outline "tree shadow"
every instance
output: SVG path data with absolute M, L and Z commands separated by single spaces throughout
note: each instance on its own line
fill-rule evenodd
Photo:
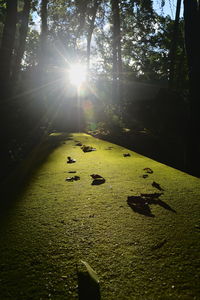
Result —
M 4 200 L 0 202 L 0 216 L 2 220 L 6 217 L 7 213 L 18 200 L 20 196 L 26 189 L 32 177 L 37 170 L 46 160 L 51 153 L 60 145 L 64 143 L 68 140 L 72 139 L 68 133 L 52 133 L 45 138 L 40 144 L 35 147 L 29 155 L 13 172 L 5 181 L 1 183 L 0 188 L 1 186 L 1 194 L 4 198 Z
M 127 201 L 127 203 L 131 208 L 134 212 L 150 217 L 155 217 L 155 215 L 151 212 L 151 208 L 150 205 L 152 205 L 152 204 L 161 206 L 161 207 L 174 213 L 176 213 L 176 210 L 175 210 L 169 205 L 165 202 L 158 198 L 164 193 L 150 193 L 148 194 L 142 194 L 139 196 L 128 196 Z

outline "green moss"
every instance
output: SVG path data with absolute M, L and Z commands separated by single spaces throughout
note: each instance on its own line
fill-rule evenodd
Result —
M 77 299 L 78 295 L 77 281 L 77 264 L 82 260 L 87 261 L 97 273 L 100 279 L 101 296 L 103 300 L 130 299 L 196 299 L 200 298 L 199 285 L 199 255 L 200 251 L 199 238 L 199 227 L 200 180 L 113 144 L 97 139 L 85 134 L 73 134 L 72 139 L 68 139 L 67 136 L 51 136 L 49 140 L 37 150 L 37 154 L 31 157 L 29 167 L 38 166 L 33 173 L 8 215 L 0 234 L 0 276 L 1 284 L 0 291 L 1 299 Z M 165 189 L 164 193 L 160 198 L 177 212 L 177 214 L 158 205 L 151 205 L 152 212 L 156 217 L 151 218 L 135 212 L 126 204 L 127 196 L 158 192 L 152 185 L 153 180 L 157 182 Z M 99 185 L 91 185 L 92 181 L 91 174 L 98 174 L 106 178 L 106 183 Z M 80 147 L 75 146 L 77 140 L 86 145 L 94 147 L 98 150 L 84 154 Z M 80 181 L 66 182 L 70 170 L 75 170 L 80 177 Z M 145 166 L 150 168 L 155 172 L 146 179 L 142 178 Z M 75 164 L 66 164 L 68 155 L 77 160 Z M 130 153 L 131 157 L 123 157 L 123 153 Z M 114 147 L 110 150 L 106 150 L 109 146 Z M 67 140 L 64 144 L 61 139 Z

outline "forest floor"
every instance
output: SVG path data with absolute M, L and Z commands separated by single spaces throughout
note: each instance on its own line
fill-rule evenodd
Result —
M 19 194 L 11 199 L 9 207 L 3 209 L 6 216 L 1 222 L 0 243 L 0 300 L 32 299 L 49 299 L 64 300 L 82 299 L 81 280 L 80 274 L 85 268 L 81 261 L 87 262 L 96 272 L 100 281 L 100 294 L 102 300 L 149 299 L 200 299 L 200 238 L 200 180 L 187 174 L 140 155 L 123 147 L 93 137 L 89 135 L 76 133 L 69 136 L 65 134 L 51 134 L 45 142 L 38 146 L 19 171 L 14 174 L 4 186 L 5 195 L 1 201 L 8 204 L 9 190 L 14 192 L 22 177 L 29 175 Z M 90 174 L 98 174 L 105 178 L 105 183 L 92 185 L 93 180 Z M 97 151 L 83 152 L 77 142 L 93 147 Z M 66 177 L 80 176 L 80 181 L 66 181 Z M 76 163 L 67 163 L 67 156 L 76 159 Z M 100 299 L 98 294 L 91 299 Z M 124 158 L 124 154 L 131 154 Z M 127 197 L 130 197 L 128 206 Z

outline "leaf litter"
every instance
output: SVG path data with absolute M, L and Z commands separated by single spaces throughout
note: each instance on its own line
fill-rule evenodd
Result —
M 68 177 L 64 180 L 66 181 L 73 182 L 71 181 L 76 181 L 80 180 L 80 177 L 78 176 L 74 176 L 72 177 Z
M 96 148 L 94 148 L 91 146 L 89 146 L 83 145 L 81 148 L 83 152 L 89 152 L 96 151 Z
M 130 153 L 124 153 L 123 156 L 126 157 L 130 157 L 131 156 Z
M 74 163 L 76 162 L 76 159 L 74 159 L 69 156 L 67 158 L 67 163 L 71 163 L 69 164 Z
M 151 174 L 153 174 L 153 170 L 150 168 L 147 167 L 143 169 L 146 173 Z
M 96 174 L 92 174 L 89 176 L 91 176 L 93 180 L 92 185 L 99 185 L 105 183 L 105 178 L 104 178 L 100 175 Z

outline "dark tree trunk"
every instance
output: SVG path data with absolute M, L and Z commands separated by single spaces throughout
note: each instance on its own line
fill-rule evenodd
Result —
M 95 26 L 95 21 L 98 8 L 100 2 L 98 1 L 100 0 L 95 0 L 94 7 L 93 5 L 92 12 L 92 17 L 90 21 L 89 27 L 87 35 L 87 70 L 89 73 L 90 65 L 90 59 L 91 43 L 92 36 Z
M 200 91 L 199 87 L 200 71 L 200 55 L 199 57 L 200 49 L 200 12 L 199 1 L 195 0 L 184 0 L 184 8 L 185 30 L 185 42 L 188 62 L 189 74 L 190 101 L 190 119 L 188 137 L 187 149 L 186 154 L 186 158 L 187 170 L 194 175 L 200 176 L 200 142 L 199 138 L 200 128 Z
M 44 71 L 47 63 L 46 59 L 47 57 L 47 45 L 48 29 L 47 16 L 48 16 L 47 12 L 48 0 L 42 0 L 41 5 L 41 27 L 40 44 L 40 50 L 39 63 L 39 67 L 40 71 Z
M 176 58 L 176 54 L 178 38 L 179 20 L 180 16 L 181 2 L 183 0 L 177 0 L 176 13 L 176 14 L 173 31 L 172 42 L 170 51 L 169 55 L 170 61 L 170 66 L 169 83 L 169 87 L 172 88 L 174 87 L 175 68 Z
M 111 0 L 112 11 L 113 23 L 113 102 L 117 101 L 119 105 L 119 102 L 122 95 L 122 89 L 121 91 L 122 85 L 122 69 L 121 48 L 121 43 L 120 22 L 119 1 L 120 0 Z
M 11 65 L 11 63 L 13 51 L 14 46 L 16 29 L 17 17 L 17 0 L 7 0 L 6 18 L 3 30 L 2 40 L 0 52 L 0 85 L 2 97 L 0 98 L 4 99 L 6 96 L 9 89 Z
M 45 119 L 49 118 L 49 114 L 47 117 L 48 106 L 47 95 L 47 91 L 45 88 L 46 84 L 49 82 L 47 69 L 48 65 L 48 49 L 47 45 L 48 35 L 48 4 L 49 0 L 41 0 L 40 12 L 41 20 L 41 31 L 40 36 L 39 55 L 38 59 L 37 78 L 37 83 L 39 87 L 40 85 L 40 113 L 41 115 L 40 122 L 39 126 L 47 126 L 46 122 L 45 124 Z
M 28 31 L 29 15 L 30 15 L 31 3 L 32 0 L 25 0 L 22 14 L 22 18 L 19 31 L 19 43 L 16 53 L 13 70 L 12 78 L 14 82 L 18 79 L 19 71 L 20 71 L 21 63 L 24 53 L 25 49 L 26 39 Z
M 88 4 L 88 0 L 80 0 L 78 1 L 77 2 L 78 10 L 77 14 L 79 15 L 79 19 L 78 21 L 79 25 L 76 33 L 75 44 L 77 48 L 77 39 L 80 38 L 81 34 L 82 34 L 85 27 L 85 21 L 87 8 Z

